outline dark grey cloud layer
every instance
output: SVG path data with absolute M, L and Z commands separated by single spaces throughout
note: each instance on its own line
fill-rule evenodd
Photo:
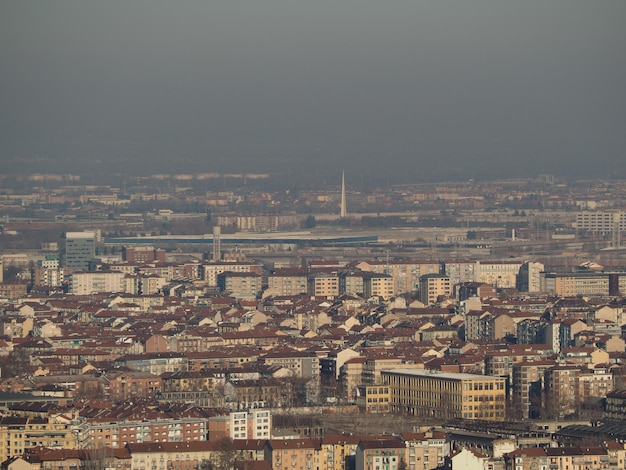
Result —
M 92 2 L 80 0 L 0 1 L 0 163 L 5 173 L 31 166 L 50 171 L 227 171 L 287 171 L 294 176 L 314 170 L 336 172 L 342 168 L 387 177 L 442 179 L 449 177 L 524 176 L 545 172 L 574 176 L 626 177 L 626 1 L 553 0 L 493 1 L 479 0 L 402 0 L 387 2 L 368 0 L 251 0 L 207 1 L 111 0 Z

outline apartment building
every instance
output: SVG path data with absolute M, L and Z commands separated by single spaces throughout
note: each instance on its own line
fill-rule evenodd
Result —
M 397 438 L 390 438 L 386 439 L 362 439 L 357 447 L 355 462 L 356 460 L 355 470 L 399 470 L 402 466 L 406 464 L 406 454 L 407 450 L 404 442 Z
M 420 300 L 426 305 L 431 305 L 435 304 L 440 296 L 449 297 L 452 293 L 452 284 L 449 277 L 441 274 L 427 274 L 420 277 L 419 283 Z
M 479 279 L 478 273 L 480 266 L 477 261 L 464 259 L 462 260 L 445 260 L 443 263 L 443 273 L 450 278 L 452 285 L 455 285 L 460 283 L 475 282 Z
M 586 232 L 593 235 L 604 236 L 613 233 L 616 229 L 622 232 L 626 231 L 626 212 L 620 211 L 609 212 L 607 211 L 585 211 L 576 214 L 576 221 L 574 226 L 577 230 Z
M 227 272 L 229 271 L 218 274 L 217 278 L 218 286 L 220 290 L 234 293 L 242 295 L 256 296 L 262 291 L 262 278 L 261 274 L 250 272 Z
M 512 411 L 517 418 L 525 419 L 532 418 L 539 418 L 541 409 L 541 397 L 543 386 L 544 373 L 546 369 L 554 366 L 554 361 L 546 360 L 542 361 L 525 361 L 516 363 L 512 365 L 512 395 L 513 409 Z
M 354 461 L 356 454 L 357 447 L 361 439 L 359 436 L 343 434 L 337 435 L 331 435 L 325 434 L 321 442 L 321 468 L 328 470 L 344 470 L 354 468 Z
M 340 294 L 339 285 L 339 276 L 335 273 L 318 273 L 309 275 L 307 279 L 307 293 L 310 295 L 324 297 L 335 297 Z
M 125 292 L 126 287 L 125 280 L 125 274 L 118 271 L 80 271 L 71 273 L 69 281 L 69 292 L 76 295 L 89 295 L 98 293 L 109 292 L 114 293 L 121 292 Z
M 156 249 L 152 246 L 124 246 L 122 249 L 122 259 L 129 264 L 142 264 L 154 262 L 166 263 L 166 252 L 162 249 Z
M 580 399 L 579 392 L 580 390 L 578 382 L 580 373 L 580 368 L 576 366 L 554 366 L 545 370 L 544 375 L 544 385 L 546 401 L 546 409 L 549 418 L 562 419 L 575 414 L 579 411 Z
M 363 289 L 362 293 L 365 298 L 378 297 L 383 300 L 387 300 L 396 295 L 395 294 L 394 278 L 390 275 L 386 274 L 370 273 L 366 273 L 363 277 Z
M 218 287 L 218 275 L 225 272 L 238 273 L 254 273 L 260 275 L 263 273 L 263 267 L 261 264 L 249 262 L 213 262 L 202 265 L 203 278 L 209 287 Z
M 515 288 L 517 284 L 518 274 L 523 263 L 520 261 L 513 261 L 498 260 L 494 261 L 478 261 L 478 277 L 476 281 L 488 284 L 498 288 Z
M 288 268 L 277 269 L 268 275 L 268 291 L 280 296 L 293 296 L 307 293 L 307 287 L 309 271 L 304 269 Z
M 380 274 L 386 274 L 392 276 L 394 283 L 394 292 L 398 294 L 403 293 L 416 292 L 419 288 L 419 280 L 421 276 L 428 274 L 439 274 L 441 270 L 439 262 L 431 260 L 376 260 L 372 261 L 363 261 L 355 267 L 365 272 L 374 272 Z
M 232 411 L 226 415 L 210 417 L 208 421 L 209 435 L 209 440 L 214 442 L 219 441 L 225 438 L 233 439 L 244 439 L 249 440 L 268 439 L 271 437 L 272 421 L 271 411 L 264 409 L 251 409 L 253 410 L 236 411 Z
M 264 459 L 270 462 L 273 469 L 282 469 L 286 468 L 302 470 L 321 468 L 321 443 L 319 439 L 268 439 L 265 444 Z
M 392 412 L 418 416 L 446 419 L 458 418 L 501 421 L 505 419 L 506 413 L 506 379 L 501 377 L 494 377 L 481 375 L 458 373 L 448 373 L 420 370 L 408 370 L 399 369 L 382 371 L 382 382 L 390 387 Z
M 360 385 L 357 389 L 357 396 L 356 403 L 360 411 L 367 413 L 388 413 L 390 410 L 390 392 L 388 386 L 376 385 Z
M 623 295 L 626 291 L 626 272 L 615 272 L 613 273 L 586 271 L 584 272 L 554 273 L 545 272 L 540 274 L 541 291 L 558 295 L 564 297 L 570 297 L 578 295 L 589 296 L 614 296 Z
M 407 448 L 405 455 L 407 465 L 409 470 L 433 470 L 441 467 L 444 463 L 444 459 L 448 452 L 448 445 L 445 432 L 439 431 L 429 431 L 418 433 L 403 433 L 402 436 Z
M 77 448 L 77 442 L 69 424 L 55 418 L 45 418 L 25 417 L 5 416 L 0 419 L 0 461 L 3 462 L 9 458 L 19 456 L 23 454 L 25 450 L 36 446 L 40 446 L 73 449 Z
M 319 358 L 314 352 L 300 351 L 292 350 L 294 351 L 275 351 L 266 353 L 261 358 L 264 364 L 271 366 L 279 366 L 290 370 L 294 377 L 305 378 L 314 378 L 319 379 L 320 373 L 320 365 Z

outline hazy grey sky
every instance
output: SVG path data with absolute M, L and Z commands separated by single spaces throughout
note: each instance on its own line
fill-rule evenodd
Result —
M 541 171 L 567 175 L 626 177 L 626 2 L 622 0 L 397 0 L 283 0 L 100 0 L 0 0 L 0 162 L 5 172 L 17 172 L 16 162 L 26 158 L 44 171 L 122 171 L 126 162 L 131 171 L 288 171 L 292 176 L 326 167 L 330 173 L 342 170 L 406 178 L 429 178 L 533 175 Z

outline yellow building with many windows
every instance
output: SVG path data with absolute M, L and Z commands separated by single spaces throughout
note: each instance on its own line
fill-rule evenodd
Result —
M 382 382 L 389 386 L 390 398 L 390 407 L 392 412 L 427 417 L 446 419 L 457 418 L 491 420 L 504 420 L 506 415 L 506 378 L 460 373 L 450 373 L 426 370 L 395 369 L 382 371 Z

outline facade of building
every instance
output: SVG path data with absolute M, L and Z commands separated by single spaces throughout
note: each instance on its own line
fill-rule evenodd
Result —
M 517 283 L 520 268 L 522 265 L 522 261 L 478 261 L 479 267 L 479 273 L 477 281 L 491 285 L 497 288 L 515 288 Z
M 71 433 L 71 427 L 68 423 L 64 423 L 51 418 L 37 418 L 5 416 L 0 419 L 0 460 L 3 462 L 9 458 L 19 456 L 23 454 L 25 450 L 37 446 L 41 446 L 61 448 L 75 449 L 77 446 L 75 435 Z
M 355 470 L 398 470 L 406 461 L 405 457 L 407 450 L 403 441 L 396 438 L 390 438 L 388 439 L 373 439 L 361 440 L 357 448 L 355 462 L 356 460 Z
M 305 294 L 307 293 L 307 281 L 309 273 L 308 270 L 289 268 L 278 269 L 268 275 L 268 290 L 276 295 L 291 296 Z
M 420 300 L 426 305 L 431 305 L 435 304 L 440 296 L 450 296 L 452 293 L 452 284 L 450 279 L 448 276 L 440 274 L 428 274 L 420 277 Z
M 364 261 L 355 266 L 359 269 L 365 272 L 371 272 L 391 275 L 394 281 L 394 292 L 398 294 L 403 293 L 415 292 L 419 290 L 419 280 L 421 276 L 428 274 L 439 274 L 441 269 L 440 265 L 437 261 L 429 260 L 376 260 L 374 261 Z
M 262 291 L 262 276 L 259 274 L 251 272 L 244 272 L 240 273 L 234 272 L 226 272 L 218 274 L 218 286 L 221 291 L 225 291 L 243 295 L 256 296 Z
M 388 386 L 378 385 L 362 385 L 358 387 L 357 399 L 356 402 L 360 409 L 366 413 L 388 413 L 390 410 L 390 395 Z
M 95 255 L 96 233 L 92 231 L 84 232 L 67 232 L 65 239 L 65 267 L 75 271 L 85 271 L 90 269 L 90 264 L 94 261 Z
M 210 287 L 218 287 L 218 275 L 225 272 L 230 272 L 235 273 L 239 272 L 244 273 L 254 273 L 261 275 L 263 271 L 263 267 L 261 264 L 246 262 L 214 262 L 202 265 L 203 276 L 206 284 Z
M 124 246 L 122 249 L 122 259 L 129 264 L 142 264 L 154 262 L 166 263 L 166 252 L 162 249 L 156 249 L 151 246 Z
M 395 291 L 394 280 L 392 276 L 387 274 L 367 273 L 363 278 L 363 290 L 362 292 L 365 298 L 378 297 L 384 300 L 388 300 L 395 295 Z
M 339 287 L 339 277 L 337 274 L 329 273 L 318 273 L 309 275 L 307 281 L 307 293 L 312 296 L 329 297 L 337 296 L 340 294 Z
M 433 371 L 397 369 L 382 371 L 382 382 L 389 386 L 391 398 L 391 412 L 418 416 L 448 419 L 456 418 L 490 420 L 498 421 L 506 419 L 506 378 L 480 375 L 457 373 L 445 373 Z
M 604 272 L 584 271 L 586 272 L 552 273 L 541 273 L 540 280 L 542 292 L 553 293 L 559 296 L 568 297 L 579 295 L 588 296 L 615 296 L 622 295 L 626 290 L 626 273 L 622 272 L 616 272 L 612 273 Z
M 626 232 L 626 212 L 585 211 L 577 214 L 576 217 L 575 227 L 577 230 L 586 232 L 593 235 L 602 236 L 611 234 L 616 228 L 621 232 Z
M 126 287 L 125 274 L 117 271 L 77 271 L 70 274 L 69 289 L 70 293 L 77 295 L 89 295 L 97 293 L 108 292 L 114 293 L 125 292 Z
M 549 418 L 561 419 L 578 413 L 580 403 L 578 377 L 581 369 L 577 366 L 554 366 L 545 370 L 544 375 L 544 383 L 547 413 Z

